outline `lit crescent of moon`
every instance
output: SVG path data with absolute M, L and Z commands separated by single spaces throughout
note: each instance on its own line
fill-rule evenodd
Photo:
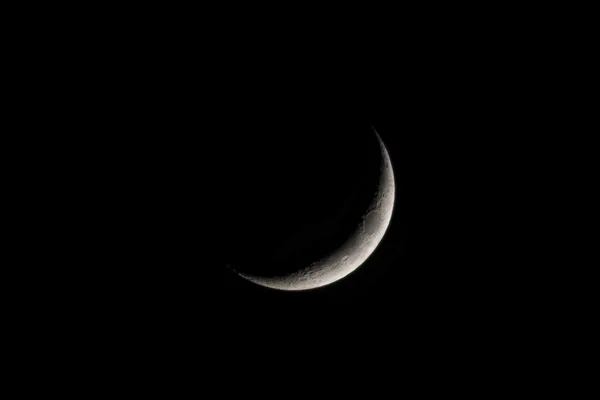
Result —
M 393 211 L 395 195 L 395 184 L 392 166 L 387 150 L 383 142 L 375 130 L 373 130 L 378 139 L 381 155 L 379 181 L 374 198 L 360 220 L 357 230 L 344 244 L 325 257 L 295 272 L 282 276 L 259 276 L 238 272 L 239 275 L 256 284 L 275 289 L 293 291 L 313 289 L 333 283 L 343 278 L 355 270 L 365 262 L 374 251 L 381 241 L 389 225 Z

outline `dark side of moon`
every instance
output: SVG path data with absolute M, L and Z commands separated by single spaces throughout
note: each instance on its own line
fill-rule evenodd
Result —
M 254 138 L 246 147 L 257 150 L 244 155 L 244 143 L 238 144 L 239 157 L 245 160 L 237 174 L 232 176 L 232 187 L 239 186 L 239 194 L 227 218 L 230 228 L 226 234 L 227 249 L 224 255 L 227 265 L 242 277 L 262 286 L 283 290 L 307 290 L 327 285 L 345 277 L 365 262 L 383 238 L 391 218 L 395 194 L 395 186 L 391 162 L 384 144 L 375 130 L 369 125 L 322 124 L 318 126 L 306 126 L 274 143 L 272 151 L 265 151 L 273 137 L 266 138 L 263 146 Z

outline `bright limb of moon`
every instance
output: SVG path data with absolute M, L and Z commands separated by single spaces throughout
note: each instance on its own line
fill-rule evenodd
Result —
M 239 275 L 257 284 L 274 289 L 293 291 L 313 289 L 327 285 L 342 279 L 362 265 L 371 255 L 382 240 L 391 220 L 395 197 L 395 184 L 392 166 L 386 147 L 377 132 L 373 129 L 379 143 L 381 154 L 379 181 L 375 196 L 362 217 L 355 233 L 341 246 L 327 256 L 295 272 L 281 276 L 258 276 L 238 272 Z

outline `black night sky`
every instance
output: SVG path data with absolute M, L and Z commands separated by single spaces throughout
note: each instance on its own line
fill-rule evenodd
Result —
M 7 77 L 23 87 L 21 95 L 38 106 L 22 118 L 21 138 L 40 153 L 32 180 L 23 180 L 23 186 L 36 188 L 27 206 L 38 222 L 21 224 L 45 245 L 31 245 L 23 254 L 39 254 L 42 261 L 19 260 L 26 288 L 10 301 L 28 301 L 49 319 L 33 329 L 35 343 L 48 332 L 57 332 L 85 356 L 88 348 L 117 352 L 99 377 L 104 378 L 135 347 L 141 360 L 159 360 L 158 349 L 185 357 L 189 372 L 209 381 L 203 367 L 223 378 L 219 391 L 240 387 L 270 391 L 273 375 L 261 368 L 263 362 L 292 381 L 281 393 L 284 398 L 301 386 L 319 395 L 319 383 L 329 381 L 351 390 L 366 377 L 344 373 L 339 380 L 330 373 L 341 365 L 351 370 L 388 370 L 387 377 L 377 371 L 368 393 L 384 379 L 394 384 L 394 393 L 402 393 L 406 370 L 419 373 L 419 365 L 453 371 L 466 346 L 485 357 L 487 349 L 509 349 L 509 338 L 521 340 L 526 323 L 535 319 L 547 300 L 534 291 L 542 286 L 547 264 L 515 254 L 535 239 L 529 214 L 538 212 L 533 204 L 521 205 L 544 165 L 518 178 L 528 182 L 515 187 L 505 171 L 515 169 L 512 150 L 521 148 L 526 131 L 541 132 L 536 123 L 522 125 L 515 115 L 527 114 L 535 100 L 522 94 L 530 79 L 520 58 L 507 62 L 477 29 L 464 29 L 464 38 L 449 34 L 463 25 L 431 5 L 421 22 L 408 13 L 389 14 L 397 20 L 387 24 L 364 16 L 348 20 L 341 11 L 330 17 L 331 37 L 314 33 L 307 19 L 290 36 L 241 14 L 250 27 L 205 23 L 213 15 L 195 11 L 184 24 L 180 10 L 170 23 L 141 15 L 146 6 L 125 18 L 122 32 L 105 19 L 87 35 L 66 27 L 60 40 L 36 32 L 35 43 L 46 50 L 22 46 L 33 58 L 25 79 Z M 378 132 L 390 155 L 395 180 L 395 207 L 386 235 L 365 263 L 345 278 L 326 286 L 306 291 L 278 291 L 246 281 L 225 265 L 248 273 L 283 274 L 319 259 L 351 236 L 373 194 L 379 167 L 371 126 Z M 261 375 L 246 387 L 230 377 L 249 375 Z M 357 34 L 333 26 L 339 19 L 359 29 Z M 300 375 L 285 368 L 288 360 L 302 367 Z M 496 34 L 503 37 L 512 27 L 503 22 Z M 440 385 L 424 373 L 425 387 Z M 534 42 L 527 42 L 526 54 L 538 45 L 539 32 Z M 439 27 L 430 14 L 448 21 Z M 561 292 L 560 286 L 547 285 L 547 290 Z M 22 319 L 36 320 L 35 316 L 22 312 Z M 373 362 L 363 362 L 362 355 L 373 356 Z M 61 346 L 47 340 L 49 346 L 61 351 Z M 73 18 L 87 25 L 87 16 Z M 24 157 L 14 168 L 30 162 Z M 485 25 L 487 16 L 474 18 Z M 439 357 L 444 350 L 456 354 Z
M 326 60 L 325 53 L 311 58 L 277 55 L 275 65 L 262 54 L 251 54 L 258 62 L 239 63 L 234 59 L 192 57 L 186 52 L 170 49 L 172 57 L 148 67 L 138 53 L 130 63 L 94 65 L 101 71 L 85 91 L 99 93 L 93 104 L 81 102 L 77 116 L 83 126 L 92 126 L 86 151 L 77 155 L 92 168 L 81 171 L 81 182 L 90 188 L 81 193 L 82 225 L 95 227 L 93 238 L 81 235 L 79 249 L 92 266 L 70 277 L 83 282 L 76 287 L 96 311 L 123 322 L 154 321 L 164 327 L 205 326 L 206 331 L 234 335 L 251 328 L 263 332 L 285 323 L 296 324 L 298 315 L 307 315 L 307 328 L 335 321 L 360 325 L 372 321 L 393 322 L 400 318 L 414 319 L 429 302 L 436 301 L 439 282 L 433 286 L 410 247 L 411 191 L 415 138 L 423 135 L 423 123 L 428 117 L 424 103 L 429 101 L 416 75 L 399 88 L 382 72 L 383 60 L 376 61 L 369 53 L 352 52 L 349 60 Z M 265 288 L 244 280 L 225 266 L 229 262 L 252 269 L 292 268 L 314 259 L 312 254 L 327 251 L 351 233 L 353 226 L 343 219 L 316 232 L 307 251 L 297 251 L 289 263 L 276 264 L 273 252 L 284 241 L 301 250 L 305 243 L 292 241 L 297 230 L 303 235 L 339 211 L 351 215 L 362 213 L 379 165 L 373 157 L 371 126 L 378 132 L 386 146 L 394 168 L 396 195 L 392 220 L 382 242 L 364 264 L 347 277 L 328 286 L 308 291 L 286 292 Z
M 138 315 L 158 314 L 170 319 L 198 313 L 216 315 L 232 324 L 255 311 L 267 315 L 293 315 L 293 309 L 312 309 L 313 317 L 330 307 L 355 307 L 393 313 L 405 308 L 415 290 L 415 267 L 407 244 L 409 209 L 406 157 L 410 152 L 412 118 L 401 115 L 410 111 L 368 87 L 338 84 L 327 87 L 322 79 L 317 82 L 230 82 L 226 88 L 214 89 L 197 101 L 190 98 L 144 101 L 144 106 L 130 107 L 128 116 L 117 121 L 141 125 L 129 136 L 114 135 L 120 145 L 110 164 L 98 174 L 111 177 L 109 192 L 102 194 L 104 207 L 98 211 L 101 223 L 114 229 L 112 234 L 103 238 L 103 251 L 97 255 L 109 265 L 103 269 L 104 278 L 118 276 L 110 284 L 115 304 L 120 303 L 135 308 Z M 396 184 L 396 203 L 391 223 L 383 240 L 371 257 L 350 276 L 326 287 L 302 292 L 285 292 L 264 288 L 244 280 L 224 266 L 228 261 L 260 269 L 262 259 L 268 259 L 276 245 L 297 231 L 319 225 L 351 195 L 359 199 L 357 204 L 345 204 L 351 213 L 364 212 L 364 201 L 379 165 L 369 152 L 370 126 L 375 128 L 386 145 L 393 164 Z M 317 250 L 324 250 L 351 232 L 354 227 L 329 226 L 335 233 L 332 238 L 322 231 L 315 231 Z M 311 260 L 312 253 L 299 251 L 295 264 Z
M 452 390 L 431 375 L 431 368 L 457 374 L 469 385 L 479 379 L 456 367 L 464 361 L 483 374 L 495 375 L 484 366 L 502 359 L 490 354 L 520 351 L 494 376 L 529 378 L 529 372 L 515 375 L 512 367 L 525 364 L 528 351 L 562 323 L 554 316 L 559 307 L 571 313 L 564 287 L 545 280 L 549 274 L 562 277 L 571 264 L 548 266 L 539 256 L 556 252 L 549 244 L 536 248 L 539 227 L 553 223 L 547 200 L 528 196 L 540 178 L 555 179 L 536 154 L 556 154 L 542 147 L 550 137 L 539 121 L 554 122 L 551 107 L 536 116 L 535 79 L 546 94 L 554 91 L 554 76 L 548 75 L 558 53 L 527 71 L 526 57 L 510 55 L 514 46 L 497 43 L 431 4 L 420 19 L 407 12 L 389 12 L 390 22 L 365 15 L 362 4 L 355 19 L 344 15 L 347 4 L 322 20 L 329 34 L 321 34 L 309 18 L 294 26 L 271 5 L 259 11 L 262 18 L 279 22 L 275 28 L 229 3 L 222 23 L 209 12 L 179 9 L 173 18 L 164 18 L 164 3 L 153 8 L 158 17 L 143 15 L 152 5 L 138 6 L 129 16 L 118 7 L 105 19 L 97 6 L 88 13 L 75 8 L 62 16 L 83 26 L 78 28 L 41 14 L 50 28 L 33 31 L 30 45 L 14 40 L 30 31 L 26 23 L 6 32 L 24 57 L 8 55 L 7 62 L 23 70 L 23 76 L 6 75 L 21 97 L 7 100 L 23 110 L 9 134 L 23 140 L 24 157 L 8 145 L 7 175 L 21 181 L 16 189 L 4 190 L 9 198 L 23 198 L 24 211 L 6 208 L 8 217 L 16 217 L 20 229 L 35 238 L 17 250 L 16 264 L 23 284 L 5 278 L 5 287 L 17 289 L 6 305 L 21 315 L 8 330 L 27 333 L 26 343 L 7 342 L 25 364 L 71 377 L 60 361 L 102 381 L 99 388 L 114 377 L 126 382 L 145 367 L 189 375 L 202 394 L 209 394 L 206 383 L 217 383 L 218 395 L 233 390 L 247 398 L 252 390 L 287 398 L 305 389 L 310 396 L 321 395 L 320 385 L 329 383 L 363 398 L 356 387 L 366 383 L 368 399 L 384 397 L 373 391 L 389 381 L 394 394 L 404 394 L 405 383 L 420 374 L 419 393 L 430 387 Z M 378 147 L 371 127 L 379 134 L 391 158 L 395 183 L 395 205 L 386 235 L 365 262 L 348 276 L 329 285 L 305 291 L 282 291 L 263 287 L 242 278 L 232 269 L 257 274 L 284 274 L 308 265 L 339 247 L 354 231 L 374 195 L 379 175 Z M 547 31 L 535 28 L 533 41 L 516 40 L 524 55 L 535 52 Z M 541 333 L 528 333 L 526 327 L 546 312 L 554 322 Z M 493 32 L 501 43 L 514 27 L 507 18 Z M 466 18 L 487 26 L 489 15 L 474 9 L 480 15 Z M 65 358 L 62 347 L 74 349 L 77 359 Z M 522 170 L 518 158 L 525 157 L 534 169 Z M 542 345 L 546 357 L 554 357 L 553 346 Z M 32 170 L 30 178 L 17 176 L 20 168 Z M 40 344 L 56 354 L 35 353 Z M 20 302 L 31 304 L 30 311 L 17 310 Z M 529 147 L 523 141 L 533 133 L 535 142 Z M 563 130 L 553 140 L 563 140 L 570 130 Z M 101 372 L 89 371 L 86 364 L 97 364 Z M 344 22 L 354 29 L 338 29 L 336 22 Z M 464 358 L 469 348 L 477 358 Z M 528 125 L 518 119 L 529 114 Z M 539 214 L 548 220 L 538 225 Z M 548 299 L 557 296 L 556 308 Z

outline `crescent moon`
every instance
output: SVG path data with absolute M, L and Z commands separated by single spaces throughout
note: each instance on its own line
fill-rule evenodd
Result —
M 325 257 L 312 263 L 306 267 L 283 276 L 258 276 L 235 271 L 242 277 L 252 282 L 269 288 L 290 291 L 298 291 L 318 288 L 335 282 L 345 277 L 362 265 L 371 255 L 382 240 L 391 220 L 395 198 L 395 184 L 392 166 L 388 152 L 378 133 L 372 128 L 379 142 L 380 156 L 379 182 L 374 197 L 362 217 L 355 232 L 345 243 Z

